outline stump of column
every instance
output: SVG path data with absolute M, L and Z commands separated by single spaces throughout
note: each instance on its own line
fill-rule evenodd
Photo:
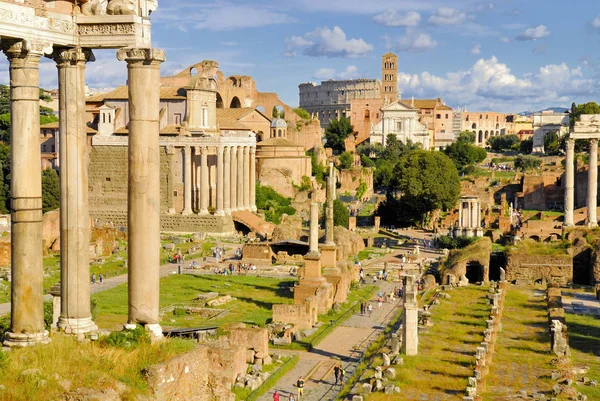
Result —
M 9 60 L 11 112 L 11 145 L 10 149 L 11 177 L 11 278 L 11 322 L 10 331 L 5 334 L 4 346 L 19 347 L 50 342 L 49 334 L 44 325 L 43 296 L 42 211 L 42 195 L 40 165 L 41 154 L 39 142 L 40 122 L 38 117 L 39 113 L 39 62 L 47 44 L 2 39 L 0 46 Z
M 597 227 L 597 188 L 598 166 L 598 139 L 591 139 L 589 145 L 589 158 L 588 181 L 588 227 Z
M 61 168 L 60 181 L 61 282 L 61 312 L 58 324 L 60 329 L 69 334 L 84 334 L 98 330 L 91 317 L 89 247 L 90 236 L 88 196 L 87 136 L 85 118 L 85 87 L 84 74 L 86 61 L 93 60 L 93 53 L 76 48 L 74 49 L 56 49 L 52 56 L 57 64 L 59 74 L 59 159 Z
M 129 174 L 128 197 L 128 266 L 129 312 L 127 329 L 139 323 L 152 333 L 155 339 L 162 339 L 162 330 L 159 324 L 160 232 L 160 168 L 159 123 L 160 89 L 160 65 L 165 59 L 164 51 L 156 49 L 140 49 L 128 48 L 117 51 L 118 59 L 127 61 L 129 96 Z

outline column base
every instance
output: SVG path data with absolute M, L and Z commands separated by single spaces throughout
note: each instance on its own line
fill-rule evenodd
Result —
M 86 334 L 98 330 L 98 328 L 94 322 L 93 322 L 91 317 L 85 318 L 67 318 L 59 317 L 58 326 L 64 333 L 76 335 L 81 334 Z
M 44 329 L 44 331 L 36 333 L 17 333 L 7 332 L 5 335 L 5 339 L 3 345 L 7 347 L 25 347 L 30 346 L 47 344 L 51 342 L 48 331 Z
M 162 332 L 162 327 L 157 323 L 155 324 L 146 324 L 142 326 L 147 332 L 148 330 L 152 342 L 159 341 L 165 338 Z M 126 323 L 123 327 L 124 330 L 134 330 L 139 326 L 137 324 Z
M 217 210 L 215 213 L 216 216 L 224 216 L 225 214 L 226 213 L 222 210 Z
M 191 209 L 187 210 L 184 210 L 180 213 L 183 215 L 191 215 L 193 213 Z
M 232 213 L 232 209 L 227 208 L 224 210 L 224 214 L 229 215 Z
M 207 209 L 203 209 L 199 211 L 199 215 L 208 215 L 209 213 Z
M 250 209 L 251 212 L 256 213 L 258 209 L 257 208 L 256 206 L 252 206 Z
M 594 228 L 598 227 L 598 223 L 596 222 L 588 222 L 587 226 L 589 227 L 587 228 Z
M 169 208 L 167 212 L 167 214 L 175 214 L 176 212 L 174 208 Z

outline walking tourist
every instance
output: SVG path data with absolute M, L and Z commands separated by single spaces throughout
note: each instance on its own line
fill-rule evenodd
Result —
M 371 316 L 373 308 L 371 303 L 369 303 L 368 306 L 368 311 L 369 317 Z
M 334 367 L 334 373 L 335 381 L 334 385 L 337 385 L 339 380 L 341 368 L 339 364 L 336 364 Z
M 303 389 L 305 382 L 302 376 L 301 375 L 298 379 L 296 384 L 297 388 L 298 395 L 298 399 L 300 399 L 303 394 Z
M 96 277 L 95 273 L 93 273 L 91 278 L 92 282 L 92 284 L 96 284 Z
M 103 276 L 101 272 L 99 275 L 99 283 L 102 284 L 103 282 Z
M 273 395 L 273 401 L 280 401 L 280 396 L 277 390 L 276 390 Z
M 339 368 L 340 370 L 339 375 L 339 379 L 340 385 L 344 385 L 343 384 L 344 377 L 346 372 L 345 371 L 341 365 L 340 363 Z

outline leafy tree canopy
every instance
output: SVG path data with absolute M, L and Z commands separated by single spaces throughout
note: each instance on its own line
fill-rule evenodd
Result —
M 354 161 L 354 157 L 351 152 L 344 151 L 339 157 L 339 166 L 341 170 L 345 169 L 349 169 L 353 167 Z
M 533 169 L 540 167 L 542 162 L 541 159 L 535 156 L 527 155 L 519 155 L 515 160 L 514 164 L 515 168 L 519 169 L 523 171 Z
M 52 169 L 46 169 L 41 172 L 42 176 L 42 208 L 44 213 L 53 210 L 58 209 L 60 205 L 60 194 L 59 179 L 58 175 L 56 171 Z
M 461 169 L 468 165 L 472 165 L 482 161 L 487 157 L 487 152 L 482 148 L 473 145 L 467 141 L 459 140 L 446 147 L 444 152 L 454 163 L 457 169 Z
M 325 131 L 326 146 L 331 148 L 334 154 L 338 155 L 344 151 L 345 147 L 344 140 L 355 131 L 348 118 L 342 116 L 338 119 L 335 119 L 330 122 Z
M 294 108 L 293 111 L 301 118 L 306 120 L 310 120 L 311 118 L 310 112 L 309 114 L 305 109 L 298 107 L 296 108 Z
M 497 152 L 501 152 L 507 150 L 518 150 L 520 141 L 518 135 L 510 134 L 512 135 L 507 135 L 493 136 L 488 139 L 488 142 L 493 151 Z
M 476 136 L 475 132 L 469 131 L 462 131 L 458 136 L 456 140 L 459 142 L 464 142 L 472 144 L 476 143 L 475 142 Z
M 546 134 L 544 138 L 544 150 L 547 155 L 560 155 L 559 141 L 559 137 L 557 131 L 551 131 Z
M 576 121 L 579 121 L 581 114 L 600 114 L 600 106 L 595 102 L 588 102 L 588 103 L 576 105 L 573 102 L 570 114 L 570 123 L 572 129 Z

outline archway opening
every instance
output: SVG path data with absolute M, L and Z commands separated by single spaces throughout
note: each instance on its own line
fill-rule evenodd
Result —
M 482 282 L 484 278 L 483 275 L 484 267 L 480 263 L 475 261 L 467 262 L 466 271 L 466 276 L 469 281 L 469 283 L 473 284 L 478 282 Z
M 224 108 L 224 105 L 223 100 L 220 94 L 218 92 L 216 95 L 216 108 Z
M 241 108 L 241 104 L 240 99 L 236 96 L 234 96 L 231 101 L 230 108 Z

